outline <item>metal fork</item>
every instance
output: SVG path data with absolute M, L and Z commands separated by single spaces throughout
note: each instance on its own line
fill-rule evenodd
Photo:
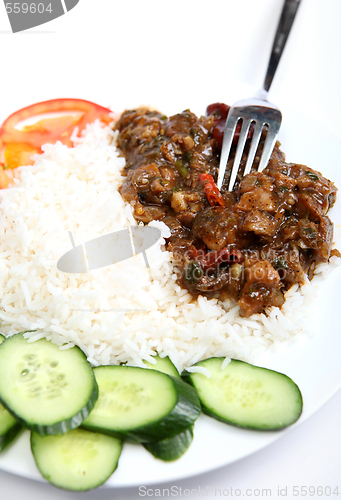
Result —
M 266 136 L 258 168 L 259 172 L 267 165 L 276 142 L 277 135 L 281 126 L 282 116 L 278 107 L 268 102 L 266 98 L 282 54 L 300 2 L 300 0 L 285 0 L 274 41 L 262 90 L 258 98 L 245 99 L 237 102 L 230 108 L 226 123 L 222 146 L 217 184 L 220 190 L 225 177 L 226 169 L 237 124 L 242 119 L 242 125 L 236 150 L 233 166 L 230 174 L 228 186 L 229 191 L 233 190 L 238 173 L 243 152 L 251 124 L 254 128 L 245 168 L 241 175 L 250 173 L 259 144 L 263 130 L 267 129 Z

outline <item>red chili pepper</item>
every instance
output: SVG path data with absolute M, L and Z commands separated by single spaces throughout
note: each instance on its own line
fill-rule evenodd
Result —
M 214 184 L 214 180 L 212 176 L 206 173 L 201 173 L 200 175 L 199 173 L 199 178 L 200 182 L 209 182 Z
M 214 125 L 211 131 L 212 137 L 215 139 L 218 149 L 221 150 L 226 123 L 226 121 L 230 108 L 231 107 L 223 103 L 214 103 L 206 107 L 206 116 L 210 116 L 213 115 L 214 119 Z M 239 138 L 241 130 L 242 124 L 241 119 L 237 124 L 233 140 L 233 146 L 237 145 Z M 249 140 L 252 136 L 254 130 L 254 126 L 255 125 L 251 124 L 247 137 Z
M 208 201 L 209 202 L 211 206 L 215 206 L 219 205 L 221 206 L 225 206 L 224 200 L 217 186 L 216 185 L 212 176 L 206 173 L 204 173 L 199 175 L 199 178 L 200 182 L 204 183 L 204 191 Z

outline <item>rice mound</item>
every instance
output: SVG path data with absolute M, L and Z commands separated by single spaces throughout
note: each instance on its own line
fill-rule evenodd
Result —
M 57 269 L 57 262 L 62 255 L 71 249 L 69 230 L 73 234 L 76 244 L 84 243 L 89 240 L 136 224 L 130 206 L 125 203 L 117 191 L 123 179 L 121 173 L 125 160 L 121 158 L 115 146 L 116 134 L 109 128 L 95 122 L 87 127 L 81 138 L 73 137 L 75 148 L 69 148 L 61 144 L 45 145 L 43 154 L 36 155 L 34 165 L 19 168 L 14 187 L 0 191 L 1 204 L 0 217 L 0 279 L 1 293 L 0 330 L 7 335 L 26 330 L 36 330 L 25 335 L 32 341 L 45 337 L 65 349 L 78 344 L 93 365 L 117 364 L 122 362 L 142 366 L 144 359 L 152 363 L 155 352 L 168 356 L 180 370 L 208 356 L 221 356 L 254 362 L 256 358 L 271 346 L 275 347 L 312 329 L 309 322 L 311 301 L 315 294 L 314 287 L 309 282 L 298 290 L 295 286 L 287 292 L 285 305 L 248 318 L 240 317 L 238 306 L 230 301 L 220 302 L 201 297 L 195 300 L 177 284 L 171 263 L 171 254 L 162 248 L 170 231 L 161 221 L 149 224 L 160 228 L 163 237 L 146 252 L 150 268 L 146 267 L 142 254 L 116 264 L 84 274 L 63 273 Z

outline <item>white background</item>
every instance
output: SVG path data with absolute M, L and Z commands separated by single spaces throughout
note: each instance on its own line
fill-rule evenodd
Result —
M 262 83 L 272 41 L 283 0 L 171 1 L 80 0 L 79 4 L 68 14 L 49 23 L 23 33 L 12 35 L 4 6 L 0 3 L 0 43 L 1 51 L 0 96 L 0 120 L 21 107 L 42 100 L 60 97 L 73 97 L 89 99 L 118 111 L 141 104 L 167 103 L 166 108 L 177 111 L 190 107 L 203 114 L 206 104 L 219 100 L 230 103 L 239 98 L 248 97 L 244 90 L 249 87 L 259 88 Z M 154 486 L 149 493 L 157 495 L 156 488 L 169 488 L 176 485 L 179 498 L 181 486 L 183 496 L 193 490 L 190 498 L 202 498 L 206 487 L 214 488 L 207 496 L 218 498 L 236 496 L 239 490 L 250 498 L 270 498 L 262 494 L 262 489 L 271 489 L 271 498 L 303 498 L 304 489 L 295 497 L 292 486 L 331 486 L 332 493 L 338 485 L 338 495 L 307 496 L 307 498 L 341 498 L 341 460 L 339 423 L 341 412 L 341 392 L 311 418 L 271 445 L 249 457 L 217 471 L 171 484 Z M 302 0 L 294 27 L 271 91 L 271 100 L 282 108 L 293 107 L 320 121 L 340 138 L 341 88 L 341 2 L 337 0 Z M 58 490 L 48 485 L 0 472 L 1 498 L 46 499 L 72 499 L 79 495 Z M 81 494 L 82 498 L 105 500 L 117 498 L 140 499 L 138 488 L 130 489 L 104 489 Z M 307 144 L 307 148 L 313 149 L 315 144 Z

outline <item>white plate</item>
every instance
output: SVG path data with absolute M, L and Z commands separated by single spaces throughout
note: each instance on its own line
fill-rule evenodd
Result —
M 289 432 L 291 428 L 278 432 L 260 432 L 238 429 L 214 420 L 203 415 L 197 420 L 193 443 L 185 455 L 175 463 L 166 463 L 156 460 L 141 446 L 125 444 L 118 468 L 106 484 L 107 487 L 127 487 L 179 480 L 218 468 L 236 461 L 261 449 Z M 339 352 L 341 352 L 341 337 L 338 324 L 338 285 L 340 281 L 341 265 L 325 281 L 319 280 L 319 298 L 312 308 L 312 313 L 315 317 L 316 333 L 314 337 L 305 339 L 294 345 L 286 345 L 280 352 L 267 354 L 257 360 L 257 364 L 281 371 L 293 378 L 302 391 L 304 402 L 304 409 L 301 419 L 293 427 L 301 424 L 329 400 L 341 388 L 341 365 L 339 361 Z M 341 148 L 340 139 L 332 135 L 326 127 L 310 118 L 289 109 L 285 109 L 280 139 L 288 160 L 303 163 L 323 173 L 327 177 L 334 181 L 337 186 L 341 186 L 341 171 L 337 169 L 341 162 Z M 0 469 L 32 479 L 41 480 L 30 451 L 29 434 L 26 430 L 16 442 L 0 455 Z M 335 238 L 341 241 L 341 202 L 337 202 L 331 213 L 331 217 L 335 224 Z

